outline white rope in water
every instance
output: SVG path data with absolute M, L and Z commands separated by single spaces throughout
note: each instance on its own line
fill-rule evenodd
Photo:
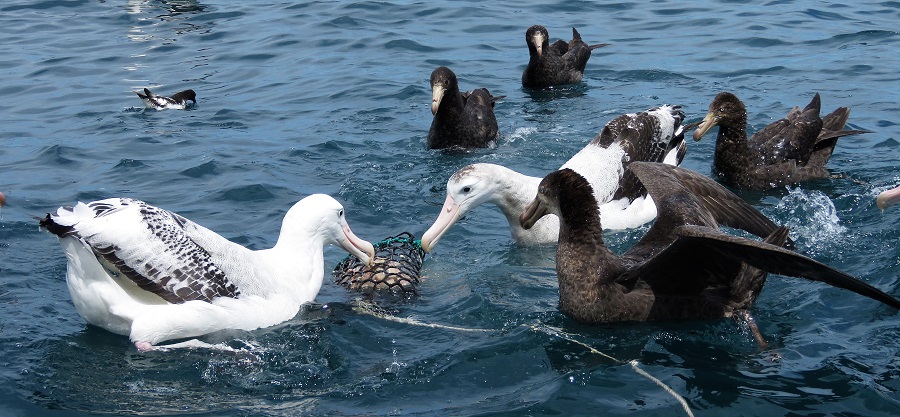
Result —
M 655 377 L 651 375 L 639 367 L 636 359 L 629 362 L 634 371 L 652 381 L 662 388 L 679 402 L 688 416 L 693 417 L 694 416 L 685 399 L 674 391 L 673 389 Z
M 548 335 L 560 338 L 584 347 L 593 353 L 604 357 L 620 364 L 628 363 L 636 373 L 650 380 L 660 387 L 679 402 L 686 413 L 690 417 L 695 417 L 685 399 L 663 382 L 640 368 L 637 359 L 626 362 L 611 356 L 587 344 L 577 340 L 560 329 L 547 326 L 539 326 L 531 325 L 531 329 Z M 359 312 L 395 322 L 425 327 L 467 332 L 494 332 L 498 330 L 469 328 L 422 322 L 413 318 L 405 318 L 397 317 L 381 309 L 374 303 L 370 301 L 358 300 L 355 304 L 355 309 Z
M 621 364 L 625 364 L 626 362 L 613 357 L 587 344 L 577 340 L 560 329 L 547 326 L 531 326 L 532 330 L 537 331 L 566 340 L 584 347 L 593 353 L 604 357 Z M 639 363 L 636 359 L 628 362 L 633 370 L 640 375 L 650 380 L 662 388 L 679 402 L 688 416 L 694 417 L 685 399 L 677 393 L 673 389 L 657 378 L 651 375 L 639 367 Z
M 498 330 L 486 329 L 481 329 L 461 327 L 456 326 L 422 322 L 412 317 L 404 318 L 395 316 L 381 309 L 375 304 L 369 301 L 358 300 L 355 304 L 355 310 L 363 313 L 394 322 L 432 328 L 437 328 L 465 332 L 494 332 Z
M 622 363 L 623 362 L 587 344 L 574 339 L 560 329 L 547 326 L 531 326 L 531 330 L 540 332 L 566 340 L 584 347 L 591 351 L 593 353 L 602 356 L 615 362 Z

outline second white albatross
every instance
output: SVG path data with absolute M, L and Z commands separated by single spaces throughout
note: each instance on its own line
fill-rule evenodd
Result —
M 571 168 L 589 180 L 600 206 L 599 214 L 605 229 L 620 230 L 638 227 L 656 218 L 656 206 L 639 181 L 625 169 L 633 161 L 663 162 L 672 165 L 679 165 L 686 154 L 683 120 L 685 116 L 678 105 L 664 105 L 641 112 L 621 115 L 608 122 L 597 136 L 564 164 L 561 168 Z M 559 220 L 554 216 L 544 216 L 528 231 L 520 226 L 518 217 L 536 194 L 541 178 L 529 176 L 497 164 L 478 163 L 462 167 L 448 179 L 446 199 L 437 219 L 422 236 L 421 242 L 424 250 L 429 253 L 452 225 L 469 211 L 484 203 L 491 203 L 499 207 L 507 219 L 513 240 L 520 245 L 552 244 L 558 240 Z

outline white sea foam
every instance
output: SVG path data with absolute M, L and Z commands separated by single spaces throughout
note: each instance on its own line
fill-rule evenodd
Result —
M 537 127 L 517 127 L 512 133 L 508 134 L 505 138 L 507 142 L 512 143 L 516 142 L 517 140 L 524 139 L 532 135 L 538 131 Z
M 798 188 L 790 189 L 788 195 L 784 196 L 775 207 L 775 219 L 781 219 L 780 223 L 789 227 L 791 236 L 812 252 L 818 252 L 825 248 L 832 247 L 842 241 L 848 229 L 842 225 L 833 201 L 821 191 Z

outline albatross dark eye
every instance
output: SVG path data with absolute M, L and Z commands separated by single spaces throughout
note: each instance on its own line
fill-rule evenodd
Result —
M 339 214 L 339 217 L 343 217 L 344 215 L 344 210 L 342 210 L 344 209 L 340 210 L 338 214 Z
M 471 192 L 471 187 L 469 186 L 467 186 L 462 189 L 463 194 L 464 193 L 468 193 Z

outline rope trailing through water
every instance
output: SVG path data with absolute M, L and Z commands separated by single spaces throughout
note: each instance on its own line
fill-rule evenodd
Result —
M 465 332 L 495 332 L 498 330 L 486 329 L 468 328 L 449 325 L 445 325 L 434 323 L 429 323 L 423 322 L 411 317 L 405 318 L 398 317 L 377 306 L 374 302 L 367 300 L 358 300 L 354 305 L 354 310 L 366 314 L 390 321 L 424 327 L 444 329 Z
M 674 391 L 673 389 L 655 377 L 645 371 L 638 366 L 639 362 L 636 360 L 631 360 L 630 363 L 634 371 L 652 381 L 662 388 L 679 402 L 688 416 L 694 417 L 685 399 Z
M 584 347 L 593 353 L 601 356 L 619 364 L 629 364 L 632 370 L 653 382 L 678 401 L 689 417 L 695 417 L 686 400 L 673 389 L 657 378 L 640 368 L 638 360 L 624 361 L 620 360 L 576 339 L 560 329 L 544 325 L 530 325 L 531 330 L 560 338 Z M 403 318 L 395 316 L 377 306 L 374 302 L 366 300 L 358 300 L 354 306 L 354 310 L 386 320 L 404 324 L 466 332 L 495 332 L 499 330 L 470 328 L 422 322 L 414 318 Z
M 531 326 L 532 330 L 537 331 L 566 340 L 584 347 L 593 353 L 602 356 L 620 364 L 629 364 L 636 373 L 650 380 L 660 387 L 679 402 L 688 416 L 695 417 L 685 399 L 662 381 L 640 368 L 638 360 L 631 360 L 626 362 L 613 357 L 587 344 L 577 340 L 560 329 L 544 325 L 542 326 Z

